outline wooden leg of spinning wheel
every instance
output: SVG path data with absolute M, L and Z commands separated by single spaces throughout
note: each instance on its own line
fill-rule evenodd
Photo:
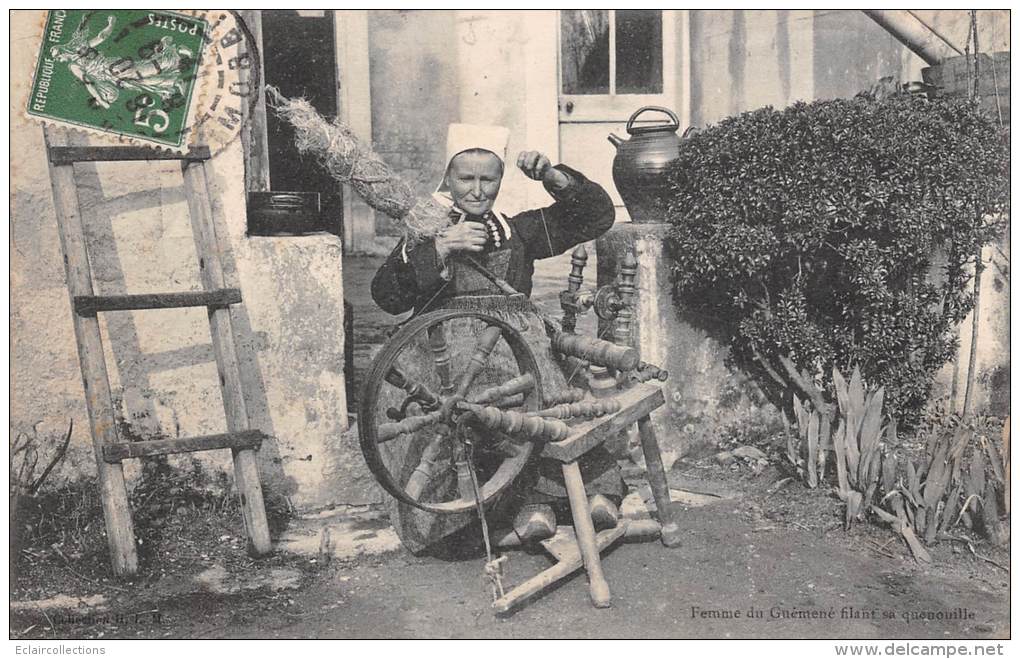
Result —
M 645 416 L 637 421 L 642 449 L 645 459 L 647 477 L 657 509 L 658 517 L 661 524 L 661 542 L 667 547 L 677 547 L 682 540 L 679 526 L 674 519 L 672 513 L 672 505 L 666 476 L 656 435 L 649 416 Z
M 575 534 L 585 568 L 588 574 L 590 595 L 595 608 L 606 608 L 610 606 L 610 590 L 603 574 L 593 524 L 591 519 L 585 490 L 579 467 L 577 462 L 563 463 L 562 469 L 574 524 Z

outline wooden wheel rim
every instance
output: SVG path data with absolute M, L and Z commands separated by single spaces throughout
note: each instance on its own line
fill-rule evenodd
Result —
M 411 320 L 392 336 L 374 360 L 366 376 L 359 400 L 359 442 L 362 453 L 370 470 L 380 485 L 394 498 L 415 508 L 438 514 L 457 514 L 476 509 L 476 501 L 461 499 L 440 503 L 421 502 L 408 495 L 387 466 L 379 449 L 377 415 L 380 394 L 387 375 L 401 353 L 415 338 L 427 332 L 429 328 L 462 318 L 471 318 L 500 328 L 502 338 L 510 348 L 521 374 L 530 374 L 534 377 L 535 385 L 524 399 L 525 411 L 536 411 L 542 407 L 541 380 L 538 364 L 534 354 L 519 332 L 505 321 L 489 314 L 470 310 L 438 310 L 429 312 Z M 482 503 L 488 503 L 508 487 L 524 468 L 534 448 L 533 441 L 517 443 L 518 451 L 504 460 L 490 478 L 480 485 Z

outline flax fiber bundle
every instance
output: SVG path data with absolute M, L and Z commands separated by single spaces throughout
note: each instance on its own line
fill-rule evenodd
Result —
M 430 197 L 416 199 L 413 191 L 369 146 L 362 143 L 347 125 L 337 119 L 330 122 L 323 118 L 308 101 L 302 98 L 290 99 L 283 96 L 273 87 L 267 87 L 267 106 L 295 128 L 295 143 L 300 153 L 311 153 L 335 180 L 345 184 L 350 184 L 360 197 L 371 207 L 403 223 L 408 241 L 412 243 L 434 236 L 449 224 L 448 209 Z

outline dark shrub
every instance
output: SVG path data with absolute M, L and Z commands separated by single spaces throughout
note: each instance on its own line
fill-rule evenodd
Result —
M 864 98 L 800 103 L 782 111 L 765 108 L 723 121 L 686 139 L 671 171 L 666 249 L 672 270 L 676 303 L 692 318 L 710 319 L 713 331 L 731 343 L 737 364 L 755 374 L 774 400 L 789 399 L 793 386 L 779 359 L 784 355 L 831 393 L 832 366 L 847 372 L 858 363 L 870 384 L 886 386 L 887 408 L 908 424 L 915 421 L 930 392 L 935 372 L 956 352 L 952 330 L 973 306 L 969 290 L 977 249 L 1001 234 L 1007 224 L 1009 151 L 1007 135 L 969 102 L 901 96 L 878 101 Z

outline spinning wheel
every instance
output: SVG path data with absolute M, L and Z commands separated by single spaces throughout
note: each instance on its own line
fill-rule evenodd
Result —
M 402 503 L 430 513 L 453 514 L 475 511 L 479 497 L 483 505 L 491 502 L 511 485 L 531 456 L 534 437 L 558 428 L 539 418 L 522 416 L 541 408 L 541 375 L 534 355 L 519 332 L 506 321 L 484 313 L 465 310 L 439 310 L 414 318 L 392 337 L 372 364 L 362 391 L 359 428 L 361 448 L 370 470 L 385 490 Z M 479 480 L 477 498 L 468 468 L 473 467 Z M 469 350 L 451 348 L 454 339 L 463 347 L 466 334 Z M 471 438 L 470 446 L 459 440 L 458 433 Z
M 661 388 L 647 381 L 666 379 L 665 371 L 640 361 L 638 351 L 629 346 L 636 264 L 632 254 L 622 263 L 620 285 L 592 293 L 580 291 L 586 253 L 579 247 L 573 254 L 569 288 L 559 298 L 565 314 L 562 326 L 539 314 L 530 302 L 476 263 L 473 267 L 509 296 L 465 297 L 455 305 L 484 299 L 486 312 L 475 307 L 435 310 L 408 321 L 384 346 L 366 375 L 359 408 L 359 440 L 366 462 L 378 482 L 391 496 L 391 520 L 402 542 L 412 552 L 420 551 L 480 518 L 488 559 L 485 572 L 493 579 L 494 609 L 504 612 L 584 565 L 592 601 L 598 607 L 610 606 L 609 588 L 602 571 L 598 553 L 621 538 L 659 537 L 666 546 L 677 546 L 681 530 L 672 518 L 667 481 L 649 414 L 665 403 Z M 540 459 L 559 464 L 573 522 L 542 542 L 557 564 L 504 593 L 501 577 L 505 556 L 493 559 L 487 521 L 511 510 L 516 495 L 530 492 L 529 477 L 539 475 L 528 463 Z M 616 526 L 595 534 L 579 460 L 637 424 L 659 521 L 617 520 Z M 594 308 L 605 319 L 616 319 L 615 342 L 574 334 L 576 315 Z M 529 539 L 515 529 L 498 533 L 497 544 L 505 548 Z M 587 389 L 570 387 L 561 370 L 564 366 L 585 374 Z

